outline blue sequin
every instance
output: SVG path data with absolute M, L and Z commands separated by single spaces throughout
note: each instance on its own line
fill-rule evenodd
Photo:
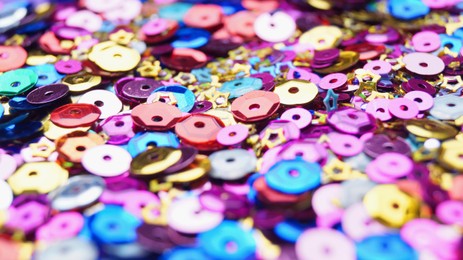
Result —
M 252 234 L 251 231 L 244 231 L 237 222 L 233 221 L 225 220 L 218 226 L 213 229 L 200 234 L 198 236 L 199 245 L 206 254 L 215 259 L 245 259 L 254 255 L 256 248 L 256 243 Z M 229 245 L 234 249 L 227 249 L 227 245 Z
M 0 106 L 0 119 L 3 117 L 4 113 L 4 108 L 1 104 Z
M 56 71 L 55 66 L 51 64 L 42 64 L 44 65 L 40 65 L 29 67 L 29 69 L 33 70 L 38 76 L 38 80 L 36 84 L 37 87 L 43 86 L 47 85 L 52 84 L 63 78 L 64 76 L 60 74 Z
M 440 35 L 441 44 L 442 48 L 447 47 L 450 51 L 458 54 L 463 46 L 462 40 L 456 37 L 449 36 L 445 34 L 440 34 L 439 37 Z
M 315 188 L 319 186 L 321 182 L 321 168 L 319 164 L 315 163 L 307 162 L 301 159 L 295 159 L 291 160 L 285 160 L 278 162 L 270 168 L 268 172 L 264 175 L 268 186 L 275 190 L 289 194 L 299 194 Z
M 175 20 L 180 22 L 188 11 L 193 5 L 188 3 L 184 3 L 178 2 L 168 5 L 164 6 L 159 9 L 159 16 L 162 18 Z
M 387 235 L 371 236 L 366 238 L 357 244 L 357 254 L 358 260 L 412 260 L 417 259 L 415 251 L 407 244 L 401 239 L 400 235 L 396 234 L 389 234 Z
M 160 147 L 169 147 L 178 148 L 180 144 L 178 138 L 174 133 L 170 132 L 148 132 L 144 133 L 137 133 L 129 142 L 127 146 L 127 150 L 133 158 L 142 152 L 147 150 L 149 146 Z
M 23 121 L 13 124 L 3 126 L 5 127 L 0 126 L 0 142 L 2 142 L 16 140 L 24 138 L 29 137 L 35 134 L 42 128 L 42 124 L 41 122 L 31 121 Z
M 239 97 L 245 94 L 254 90 L 258 90 L 262 88 L 263 83 L 261 79 L 257 78 L 242 78 L 223 83 L 221 88 L 220 89 L 221 92 L 226 92 L 230 93 L 230 98 L 234 98 Z
M 136 241 L 137 234 L 136 233 L 136 229 L 142 222 L 141 220 L 129 213 L 125 211 L 122 207 L 113 205 L 106 205 L 104 209 L 98 212 L 93 218 L 90 224 L 91 229 L 93 234 L 100 242 L 109 244 L 118 243 L 128 243 Z
M 285 221 L 279 223 L 275 226 L 274 231 L 277 236 L 284 240 L 288 242 L 295 243 L 300 235 L 304 232 L 305 229 L 307 229 L 307 225 L 304 225 L 296 221 L 289 220 L 285 220 Z
M 183 29 L 178 30 L 176 34 L 173 42 L 171 43 L 172 47 L 177 48 L 198 48 L 204 46 L 209 40 L 211 36 L 209 32 L 205 30 L 196 28 L 181 28 Z
M 207 68 L 202 68 L 198 69 L 195 69 L 190 72 L 195 76 L 197 81 L 201 83 L 208 83 L 212 81 L 210 70 Z
M 326 96 L 323 100 L 323 102 L 325 106 L 327 111 L 332 111 L 337 109 L 337 103 L 339 95 L 340 94 L 336 94 L 332 89 L 329 89 Z
M 196 98 L 193 92 L 187 88 L 182 86 L 167 86 L 163 87 L 160 87 L 153 91 L 153 93 L 160 92 L 171 92 L 174 96 L 175 97 L 177 102 L 176 106 L 183 112 L 189 112 L 194 106 L 195 100 Z
M 27 100 L 27 97 L 17 96 L 9 100 L 8 105 L 9 103 L 10 109 L 12 109 L 20 111 L 27 111 L 39 109 L 47 106 L 51 104 L 50 103 L 39 105 L 30 104 Z
M 430 8 L 423 3 L 422 1 L 418 0 L 390 0 L 388 3 L 388 8 L 391 15 L 396 18 L 404 20 L 411 20 L 419 18 L 424 16 L 430 12 Z

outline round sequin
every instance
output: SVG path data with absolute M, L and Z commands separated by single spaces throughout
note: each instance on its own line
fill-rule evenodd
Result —
M 132 158 L 128 152 L 122 148 L 112 145 L 100 145 L 86 151 L 82 158 L 82 164 L 86 170 L 96 175 L 107 177 L 117 176 L 122 174 L 128 171 L 130 167 L 130 163 Z

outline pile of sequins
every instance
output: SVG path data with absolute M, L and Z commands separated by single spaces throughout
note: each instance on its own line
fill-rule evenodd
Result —
M 187 0 L 82 0 L 78 1 L 6 0 L 0 2 L 0 259 L 268 259 L 311 260 L 463 259 L 463 102 L 461 97 L 463 84 L 463 0 L 397 0 L 381 1 L 353 0 Z

